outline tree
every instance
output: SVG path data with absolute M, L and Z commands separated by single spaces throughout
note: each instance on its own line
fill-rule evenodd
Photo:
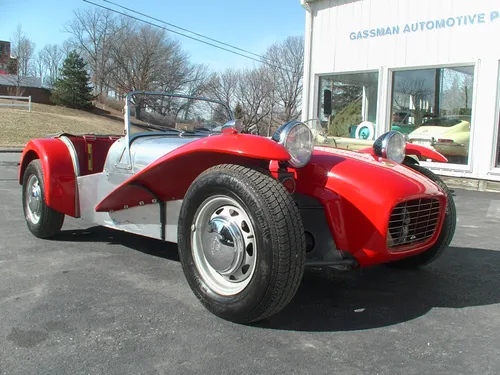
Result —
M 265 135 L 269 133 L 270 125 L 265 120 L 270 114 L 272 110 L 272 96 L 271 94 L 273 89 L 272 82 L 268 79 L 267 68 L 265 65 L 255 69 L 243 71 L 239 78 L 236 93 L 236 98 L 242 105 L 244 117 L 243 123 L 245 132 L 251 127 L 255 125 L 258 131 L 258 134 Z
M 241 103 L 238 102 L 234 110 L 234 115 L 235 119 L 240 120 L 242 120 L 244 116 L 244 112 Z
M 45 82 L 51 88 L 56 81 L 58 77 L 61 65 L 64 55 L 62 49 L 57 45 L 53 45 L 47 44 L 40 52 L 41 57 L 48 73 Z
M 52 97 L 52 101 L 56 104 L 78 109 L 89 109 L 92 105 L 91 101 L 93 97 L 91 93 L 93 89 L 90 85 L 90 77 L 86 69 L 87 65 L 81 56 L 75 51 L 71 51 L 64 61 L 60 76 L 55 82 Z
M 35 45 L 24 33 L 21 25 L 18 25 L 17 29 L 12 38 L 12 55 L 17 58 L 18 76 L 28 76 L 32 71 L 32 61 L 35 50 Z
M 108 77 L 113 67 L 110 54 L 114 41 L 114 36 L 121 27 L 126 27 L 126 24 L 120 26 L 109 10 L 90 9 L 78 10 L 74 12 L 74 19 L 64 26 L 64 30 L 72 35 L 72 38 L 63 45 L 63 49 L 69 45 L 80 53 L 88 62 L 91 73 L 92 84 L 95 90 L 95 94 L 99 94 L 105 91 L 109 83 Z
M 272 98 L 273 102 L 278 105 L 280 112 L 280 120 L 286 122 L 300 117 L 301 113 L 300 108 L 303 88 L 304 60 L 304 38 L 301 36 L 292 36 L 286 38 L 283 42 L 274 44 L 269 47 L 264 55 L 264 60 L 268 63 L 269 73 L 268 73 L 272 80 L 273 87 Z
M 17 75 L 17 69 L 18 71 L 17 64 L 17 60 L 13 58 L 10 58 L 7 66 L 7 70 L 8 74 L 13 75 Z

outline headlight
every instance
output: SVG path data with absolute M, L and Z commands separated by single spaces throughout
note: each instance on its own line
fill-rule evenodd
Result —
M 404 161 L 406 148 L 406 140 L 404 136 L 399 132 L 395 131 L 391 131 L 382 135 L 374 142 L 373 147 L 374 153 L 378 156 L 391 160 L 398 163 L 402 163 Z
M 309 127 L 302 122 L 296 120 L 286 123 L 276 130 L 272 138 L 272 139 L 285 147 L 292 158 L 287 162 L 294 168 L 300 168 L 306 165 L 311 158 L 314 145 L 313 136 Z

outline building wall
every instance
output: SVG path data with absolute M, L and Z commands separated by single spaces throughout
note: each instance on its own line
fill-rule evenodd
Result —
M 7 67 L 10 60 L 11 53 L 10 42 L 4 41 L 0 41 L 0 70 L 4 70 L 7 71 Z
M 318 117 L 318 104 L 321 100 L 319 93 L 319 77 L 323 75 L 364 72 L 378 72 L 377 90 L 376 133 L 377 137 L 391 128 L 393 98 L 392 94 L 394 73 L 413 69 L 452 68 L 468 66 L 473 78 L 470 101 L 472 106 L 469 157 L 466 163 L 439 165 L 427 165 L 441 174 L 466 176 L 500 180 L 500 169 L 495 166 L 499 117 L 499 82 L 500 48 L 496 42 L 500 32 L 500 2 L 496 0 L 471 1 L 467 0 L 319 0 L 302 5 L 308 10 L 306 17 L 306 41 L 303 114 L 304 119 Z
M 51 105 L 55 105 L 51 100 L 51 91 L 47 89 L 43 88 L 31 87 L 21 87 L 20 89 L 22 93 L 20 96 L 28 97 L 31 96 L 32 103 L 37 103 Z M 10 86 L 0 85 L 0 96 L 10 96 L 15 94 L 16 86 Z

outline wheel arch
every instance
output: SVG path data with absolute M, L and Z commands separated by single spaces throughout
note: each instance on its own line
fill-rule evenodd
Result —
M 21 156 L 18 177 L 19 184 L 23 183 L 24 176 L 27 166 L 34 160 L 39 159 L 41 163 L 42 167 L 44 182 L 44 194 L 47 206 L 61 213 L 75 217 L 79 217 L 78 206 L 76 177 L 74 163 L 68 147 L 66 143 L 60 139 L 56 138 L 44 138 L 29 141 L 25 147 Z
M 19 168 L 18 179 L 19 184 L 23 184 L 23 180 L 24 174 L 29 163 L 36 159 L 40 159 L 40 157 L 38 153 L 33 149 L 29 148 L 24 151 L 21 157 L 21 160 Z
M 182 153 L 172 156 L 159 159 L 121 184 L 100 202 L 96 206 L 95 211 L 100 212 L 115 211 L 149 203 L 162 202 L 182 199 L 193 181 L 203 172 L 218 165 L 227 164 L 232 164 L 249 167 L 263 171 L 268 171 L 270 162 L 274 160 L 262 155 L 232 154 L 210 150 L 201 150 L 196 152 Z

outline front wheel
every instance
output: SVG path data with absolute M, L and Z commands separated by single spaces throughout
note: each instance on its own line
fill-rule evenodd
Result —
M 185 195 L 181 209 L 178 230 L 178 247 L 183 270 L 191 289 L 209 311 L 224 319 L 240 323 L 249 323 L 267 318 L 283 309 L 295 295 L 303 276 L 306 250 L 305 236 L 300 214 L 291 196 L 279 182 L 269 175 L 253 169 L 235 165 L 220 165 L 204 171 L 192 184 Z
M 452 194 L 444 181 L 438 176 L 428 169 L 419 165 L 411 163 L 405 164 L 410 168 L 411 168 L 427 177 L 439 185 L 445 192 L 447 196 L 447 203 L 444 221 L 440 234 L 436 242 L 433 246 L 421 253 L 396 261 L 388 263 L 387 266 L 395 268 L 405 268 L 403 269 L 415 268 L 429 264 L 439 258 L 444 252 L 447 249 L 453 238 L 456 227 L 456 208 Z
M 50 238 L 59 232 L 64 222 L 65 215 L 56 211 L 47 205 L 45 199 L 45 183 L 41 163 L 39 159 L 35 159 L 28 164 L 23 177 L 22 193 L 23 209 L 28 228 L 32 234 L 39 238 Z

